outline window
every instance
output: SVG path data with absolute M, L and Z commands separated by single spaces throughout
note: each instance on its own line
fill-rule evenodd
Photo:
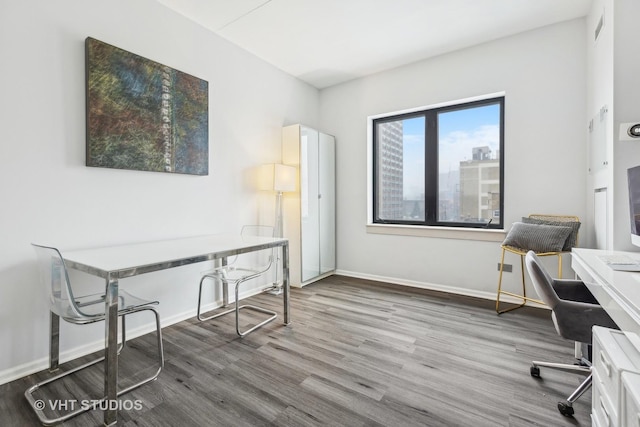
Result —
M 372 122 L 373 150 L 373 223 L 455 227 L 498 228 L 503 227 L 504 113 L 504 96 L 464 102 L 373 118 Z

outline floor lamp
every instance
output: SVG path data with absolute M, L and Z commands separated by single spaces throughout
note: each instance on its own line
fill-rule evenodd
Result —
M 270 164 L 264 166 L 266 170 L 268 189 L 276 192 L 275 216 L 274 237 L 283 237 L 283 208 L 282 201 L 283 193 L 295 191 L 296 187 L 296 167 L 279 164 Z M 277 252 L 276 263 L 276 277 L 274 282 L 267 292 L 278 295 L 282 292 L 282 287 L 278 280 L 278 270 L 280 258 L 280 252 Z

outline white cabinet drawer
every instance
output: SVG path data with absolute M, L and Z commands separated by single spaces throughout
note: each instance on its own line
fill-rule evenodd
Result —
M 618 419 L 618 415 L 614 405 L 601 387 L 595 386 L 592 393 L 592 411 L 591 415 L 594 426 L 605 427 L 615 427 L 619 426 Z M 593 384 L 601 384 L 602 382 L 598 375 L 594 370 L 593 375 Z
M 629 372 L 622 372 L 622 381 L 621 402 L 622 404 L 620 417 L 621 419 L 621 426 L 626 427 L 640 427 L 640 374 Z
M 595 326 L 593 329 L 593 346 L 592 359 L 593 369 L 597 376 L 594 375 L 594 386 L 598 387 L 603 395 L 607 395 L 612 403 L 619 402 L 621 385 L 621 372 L 626 371 L 635 371 L 640 372 L 640 358 L 636 349 L 623 332 Z

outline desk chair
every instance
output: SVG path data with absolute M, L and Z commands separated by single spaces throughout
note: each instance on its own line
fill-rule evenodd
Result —
M 268 259 L 264 264 L 247 267 L 238 266 L 238 256 L 230 263 L 217 268 L 211 272 L 203 275 L 200 281 L 197 311 L 197 318 L 201 321 L 211 320 L 227 314 L 235 312 L 235 322 L 236 332 L 241 338 L 274 320 L 277 316 L 276 312 L 268 309 L 253 305 L 239 305 L 239 289 L 242 284 L 250 280 L 263 275 L 270 270 L 275 258 L 275 251 L 278 249 L 270 249 L 257 252 L 258 256 L 262 256 L 267 255 Z M 235 286 L 235 297 L 234 308 L 206 317 L 201 314 L 202 295 L 203 283 L 208 279 L 221 282 L 223 294 L 223 303 L 226 308 L 228 301 L 228 289 L 230 283 Z M 239 317 L 241 309 L 247 309 L 270 315 L 268 318 L 248 329 L 241 332 L 239 325 Z M 273 237 L 274 228 L 270 226 L 245 225 L 240 232 L 243 237 L 255 236 L 268 237 Z
M 566 339 L 590 345 L 592 340 L 592 329 L 594 325 L 618 329 L 615 323 L 598 303 L 596 299 L 582 282 L 577 280 L 565 280 L 552 278 L 544 268 L 535 252 L 529 251 L 526 255 L 526 265 L 536 291 L 542 299 L 552 310 L 552 318 L 556 329 L 559 335 Z M 563 416 L 572 416 L 574 412 L 572 405 L 591 385 L 592 381 L 591 366 L 589 359 L 583 356 L 579 365 L 575 365 L 533 361 L 530 373 L 532 377 L 540 378 L 540 367 L 544 367 L 582 373 L 588 376 L 568 398 L 566 402 L 558 402 L 558 409 Z
M 78 296 L 74 294 L 64 261 L 59 251 L 55 248 L 42 246 L 33 244 L 37 256 L 41 283 L 45 290 L 50 311 L 65 321 L 77 325 L 85 325 L 105 320 L 105 294 L 97 294 Z M 126 345 L 125 324 L 125 316 L 147 310 L 153 312 L 156 322 L 158 369 L 153 375 L 119 391 L 116 395 L 120 396 L 156 379 L 159 375 L 164 365 L 163 349 L 159 313 L 152 307 L 159 302 L 142 300 L 120 289 L 118 293 L 119 303 L 118 315 L 121 319 L 122 341 L 118 349 L 118 355 Z M 79 405 L 77 409 L 57 418 L 47 418 L 41 405 L 41 401 L 35 399 L 34 394 L 41 387 L 103 361 L 104 356 L 97 359 L 38 383 L 34 385 L 25 391 L 25 396 L 42 424 L 47 425 L 57 424 L 92 409 L 93 405 Z M 58 401 L 64 401 L 65 397 L 60 397 Z M 49 339 L 59 339 L 53 336 Z
M 527 217 L 523 217 L 521 223 L 514 223 L 505 240 L 501 245 L 502 253 L 499 268 L 499 276 L 495 309 L 499 315 L 522 307 L 528 302 L 543 304 L 541 300 L 529 297 L 526 293 L 524 257 L 529 250 L 534 250 L 538 256 L 557 256 L 558 266 L 558 277 L 562 279 L 562 255 L 570 252 L 573 247 L 577 245 L 580 222 L 578 216 L 538 214 L 532 214 Z M 505 256 L 506 252 L 515 254 L 520 257 L 520 263 L 522 290 L 522 294 L 506 291 L 502 288 L 502 282 Z M 500 308 L 500 298 L 502 294 L 522 299 L 521 304 L 505 309 Z M 570 230 L 560 230 L 560 228 L 570 228 Z M 556 227 L 556 230 L 548 227 Z

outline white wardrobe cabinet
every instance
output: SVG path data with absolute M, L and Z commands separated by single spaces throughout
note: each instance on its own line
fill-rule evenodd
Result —
M 283 128 L 282 153 L 282 160 L 284 164 L 296 166 L 298 170 L 298 185 L 295 193 L 286 193 L 284 197 L 284 236 L 290 240 L 290 279 L 293 286 L 301 286 L 331 274 L 336 267 L 335 187 L 335 138 L 331 136 L 302 125 L 292 125 Z

